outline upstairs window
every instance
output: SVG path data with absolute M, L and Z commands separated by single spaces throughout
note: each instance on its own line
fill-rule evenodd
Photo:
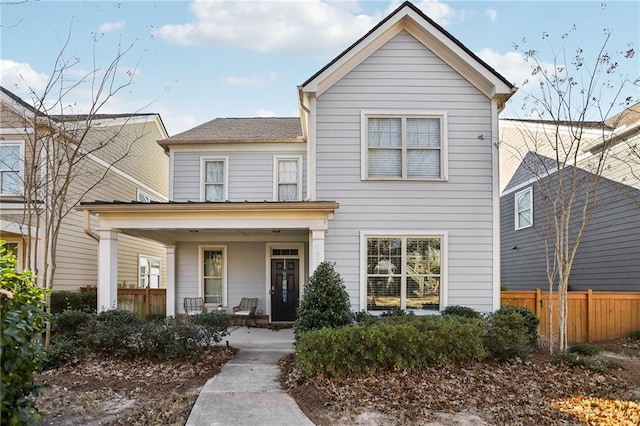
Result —
M 2 143 L 0 146 L 0 195 L 20 195 L 22 192 L 21 177 L 23 147 L 22 143 Z
M 160 288 L 161 262 L 160 258 L 140 254 L 138 258 L 139 272 L 139 277 L 138 288 Z
M 515 213 L 515 230 L 527 228 L 533 226 L 533 188 L 530 187 L 515 194 L 515 205 L 514 209 Z
M 365 155 L 364 162 L 367 168 L 363 174 L 363 179 L 418 180 L 437 180 L 446 179 L 445 154 L 445 121 L 444 116 L 419 116 L 371 115 L 363 114 L 365 124 L 363 148 Z
M 227 159 L 223 158 L 202 159 L 203 187 L 203 201 L 213 201 L 215 202 L 224 201 L 228 198 L 227 189 Z
M 274 199 L 277 201 L 297 201 L 301 200 L 301 166 L 300 168 L 301 160 L 299 157 L 293 158 L 279 158 L 275 157 L 274 176 Z

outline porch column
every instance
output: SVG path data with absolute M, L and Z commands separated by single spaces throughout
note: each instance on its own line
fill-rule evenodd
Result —
M 166 317 L 175 316 L 175 305 L 176 307 L 175 298 L 175 246 L 165 246 L 166 252 Z
M 325 237 L 326 229 L 309 229 L 309 275 L 313 274 L 316 269 L 318 265 L 324 261 L 324 249 Z
M 111 309 L 117 307 L 117 272 L 118 242 L 117 232 L 111 229 L 107 229 L 98 231 L 99 237 L 98 264 L 97 306 L 99 312 Z

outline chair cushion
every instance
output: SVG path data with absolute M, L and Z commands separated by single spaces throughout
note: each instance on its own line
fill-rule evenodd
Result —
M 241 310 L 243 311 L 238 311 L 234 312 L 234 315 L 238 315 L 247 316 L 251 314 L 251 311 L 249 310 Z

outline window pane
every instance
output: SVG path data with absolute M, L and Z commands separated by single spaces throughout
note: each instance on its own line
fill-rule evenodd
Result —
M 224 184 L 224 161 L 205 161 L 205 183 L 211 183 Z
M 278 163 L 279 168 L 278 173 L 278 182 L 283 183 L 297 183 L 297 168 L 298 162 L 295 160 L 280 160 Z
M 222 278 L 204 278 L 204 298 L 205 303 L 222 303 Z
M 530 207 L 531 201 L 529 196 L 529 192 L 525 192 L 527 193 L 520 194 L 517 203 L 518 211 L 520 211 L 531 208 Z
M 407 151 L 407 158 L 408 162 L 407 169 L 407 177 L 412 178 L 437 178 L 441 177 L 440 162 L 440 150 L 421 150 L 411 149 Z
M 205 196 L 207 201 L 224 201 L 224 186 L 221 184 L 207 184 L 205 188 L 206 192 Z
M 407 277 L 407 296 L 406 305 L 407 309 L 416 309 L 439 310 L 440 277 L 426 276 L 413 276 L 411 275 Z
M 280 184 L 278 190 L 279 191 L 278 198 L 279 201 L 297 201 L 297 184 Z
M 368 280 L 367 305 L 367 310 L 386 310 L 399 309 L 401 306 L 401 284 L 400 277 L 369 277 Z
M 203 275 L 206 277 L 222 277 L 222 251 L 218 250 L 206 250 L 204 253 L 204 268 Z
M 440 147 L 440 119 L 436 118 L 407 118 L 407 147 Z
M 376 149 L 369 149 L 368 168 L 368 177 L 402 177 L 402 168 L 401 151 L 393 149 L 393 150 L 386 149 L 382 150 Z
M 20 194 L 20 180 L 19 173 L 10 171 L 0 172 L 0 193 L 5 194 Z
M 20 168 L 20 146 L 16 145 L 0 145 L 0 170 L 7 170 L 18 171 Z
M 368 118 L 368 147 L 401 147 L 402 143 L 402 137 L 401 118 Z
M 518 222 L 519 227 L 523 227 L 530 226 L 532 225 L 531 210 L 527 210 L 520 212 L 518 215 Z

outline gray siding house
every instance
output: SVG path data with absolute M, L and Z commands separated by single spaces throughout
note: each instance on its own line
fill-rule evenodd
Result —
M 408 1 L 404 3 L 355 43 L 299 86 L 300 118 L 219 118 L 159 142 L 170 154 L 170 202 L 141 205 L 134 203 L 84 203 L 79 209 L 98 215 L 101 251 L 99 306 L 109 306 L 114 296 L 115 241 L 121 233 L 164 243 L 167 251 L 167 315 L 181 314 L 184 297 L 202 296 L 210 309 L 235 306 L 242 297 L 258 297 L 258 310 L 271 321 L 292 321 L 309 276 L 322 261 L 334 262 L 347 287 L 353 311 L 377 312 L 401 307 L 422 314 L 438 312 L 448 305 L 466 305 L 487 313 L 499 307 L 499 200 L 498 155 L 491 142 L 498 135 L 498 114 L 516 88 Z
M 590 159 L 598 158 L 606 145 L 606 166 L 598 182 L 597 203 L 578 249 L 570 277 L 569 290 L 620 291 L 640 291 L 640 158 L 637 151 L 640 140 L 640 104 L 636 104 L 603 123 L 592 123 L 594 128 L 604 128 L 615 137 L 603 144 L 601 131 L 592 135 L 592 140 L 587 140 L 585 151 L 576 165 L 569 166 L 567 170 L 576 167 L 578 182 L 593 182 L 594 176 L 589 170 Z M 500 166 L 505 168 L 505 174 L 512 172 L 501 196 L 501 246 L 502 260 L 501 283 L 510 290 L 548 289 L 546 255 L 544 241 L 546 221 L 543 196 L 556 189 L 555 161 L 544 155 L 526 152 L 517 168 L 506 155 Z M 546 126 L 556 132 L 554 123 L 509 120 L 501 125 L 503 139 L 511 145 L 524 147 L 524 142 L 518 140 L 519 134 L 535 134 L 534 128 L 542 129 Z M 578 202 L 573 207 L 574 217 L 571 227 L 571 235 L 576 234 L 581 218 L 582 203 Z M 534 162 L 543 163 L 551 173 L 540 177 L 539 181 L 532 173 Z M 526 131 L 514 132 L 515 128 Z

